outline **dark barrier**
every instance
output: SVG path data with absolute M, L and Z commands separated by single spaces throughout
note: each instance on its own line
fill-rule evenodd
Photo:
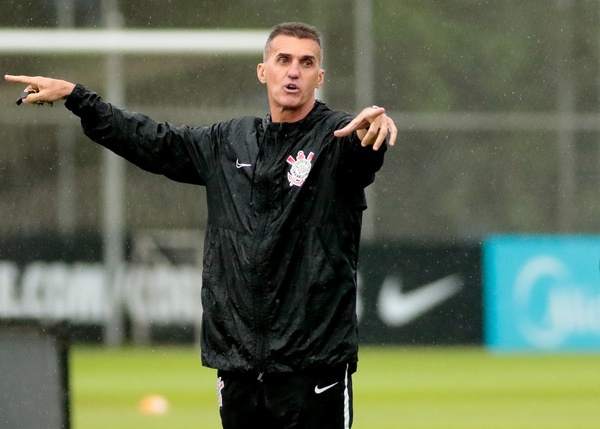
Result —
M 363 244 L 360 254 L 358 308 L 361 342 L 375 344 L 413 344 L 426 345 L 483 344 L 481 249 L 479 244 L 437 244 L 394 241 Z M 81 265 L 82 261 L 98 261 L 98 240 L 53 240 L 51 236 L 33 240 L 22 240 L 18 243 L 4 242 L 0 248 L 0 317 L 36 317 L 71 321 L 71 336 L 76 340 L 99 341 L 112 304 L 106 298 L 102 265 Z M 174 341 L 194 341 L 194 329 L 187 329 L 183 337 L 184 328 L 194 327 L 201 314 L 199 299 L 200 274 L 189 270 L 187 266 L 129 265 L 118 279 L 122 282 L 125 316 L 138 326 L 145 323 L 153 339 L 170 339 Z M 37 248 L 34 260 L 25 249 Z M 82 260 L 75 257 L 82 254 Z
M 360 335 L 363 343 L 390 344 L 446 345 L 453 344 L 481 344 L 483 340 L 482 313 L 481 249 L 479 245 L 449 245 L 411 244 L 398 242 L 389 244 L 362 245 L 359 269 L 360 274 L 359 293 L 361 297 L 359 301 Z
M 70 428 L 68 377 L 68 345 L 63 327 L 44 328 L 36 322 L 14 321 L 0 321 L 0 429 L 29 429 L 33 428 L 66 429 Z

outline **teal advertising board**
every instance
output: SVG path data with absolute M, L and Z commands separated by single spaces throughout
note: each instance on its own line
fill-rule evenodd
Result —
M 600 351 L 600 236 L 495 236 L 486 240 L 483 251 L 484 303 L 484 334 L 486 346 L 497 351 Z

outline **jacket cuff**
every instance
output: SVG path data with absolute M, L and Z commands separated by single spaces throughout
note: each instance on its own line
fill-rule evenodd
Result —
M 82 84 L 76 83 L 75 87 L 71 93 L 67 98 L 65 102 L 65 107 L 69 110 L 75 114 L 79 116 L 79 111 L 81 110 L 84 98 L 86 93 L 88 92 Z

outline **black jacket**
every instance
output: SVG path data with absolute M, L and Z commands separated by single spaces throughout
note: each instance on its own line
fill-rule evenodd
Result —
M 158 123 L 143 115 L 126 112 L 102 101 L 100 97 L 78 85 L 65 104 L 80 118 L 86 135 L 145 170 L 164 175 L 177 181 L 206 186 L 208 213 L 202 283 L 203 322 L 201 351 L 204 365 L 222 370 L 279 372 L 313 369 L 357 361 L 356 275 L 362 212 L 366 207 L 363 189 L 373 181 L 375 172 L 382 166 L 385 146 L 378 151 L 362 147 L 355 133 L 346 138 L 336 138 L 332 133 L 353 119 L 349 114 L 332 111 L 319 101 L 305 119 L 295 123 L 272 123 L 268 118 L 243 117 L 208 127 L 175 127 L 167 123 Z

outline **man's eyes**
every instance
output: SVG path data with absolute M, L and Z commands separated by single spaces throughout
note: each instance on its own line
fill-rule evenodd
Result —
M 307 60 L 301 60 L 300 63 L 305 67 L 312 67 L 314 63 L 314 61 L 310 59 L 305 59 Z M 280 64 L 287 64 L 292 61 L 289 59 L 291 58 L 283 57 L 279 57 L 276 61 Z

